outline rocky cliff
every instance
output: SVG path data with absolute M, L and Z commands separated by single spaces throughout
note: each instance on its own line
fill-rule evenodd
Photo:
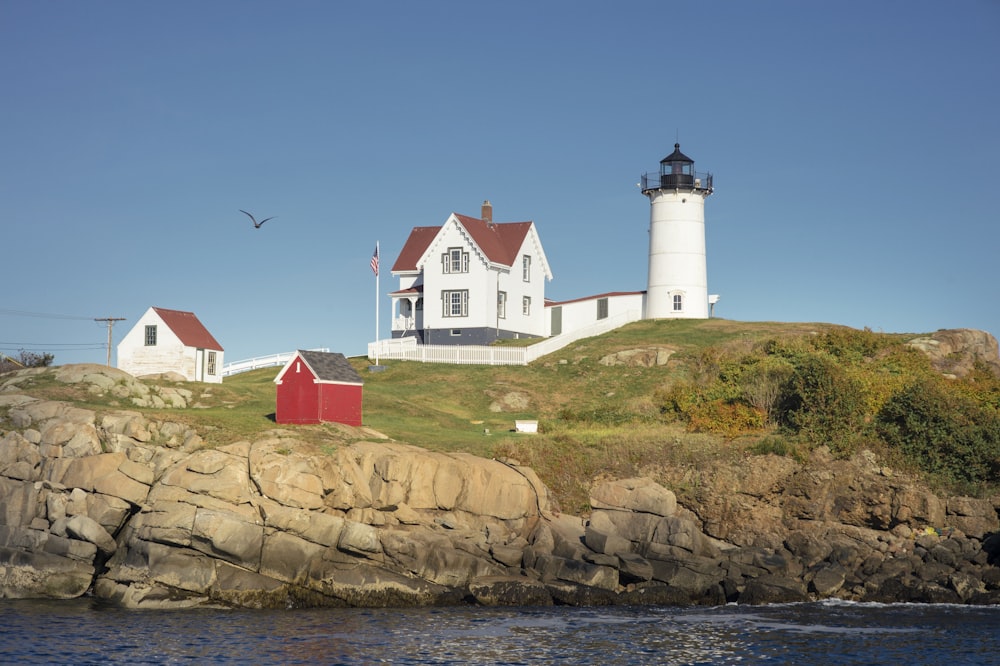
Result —
M 66 599 L 87 594 L 131 608 L 203 607 L 380 606 L 455 604 L 761 603 L 831 597 L 857 600 L 1000 603 L 1000 580 L 997 506 L 991 501 L 936 495 L 865 456 L 838 462 L 820 452 L 806 465 L 771 455 L 718 466 L 690 501 L 681 506 L 673 492 L 647 478 L 606 480 L 594 486 L 587 518 L 563 515 L 534 471 L 513 462 L 433 452 L 390 441 L 366 429 L 351 430 L 347 439 L 319 447 L 296 436 L 296 431 L 277 429 L 219 447 L 207 447 L 198 433 L 178 422 L 155 420 L 131 410 L 92 411 L 68 402 L 38 399 L 19 388 L 28 378 L 50 372 L 53 380 L 137 405 L 184 409 L 196 401 L 190 389 L 151 384 L 102 366 L 66 366 L 50 370 L 31 370 L 0 377 L 0 597 Z

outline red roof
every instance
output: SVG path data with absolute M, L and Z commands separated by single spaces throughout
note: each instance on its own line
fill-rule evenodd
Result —
M 423 293 L 423 284 L 416 286 L 391 292 L 389 295 L 392 296 L 399 295 L 414 294 Z
M 220 351 L 224 351 L 222 347 L 209 332 L 193 313 L 154 307 L 152 308 L 168 327 L 180 340 L 185 346 Z
M 493 223 L 480 219 L 457 214 L 452 214 L 466 230 L 490 262 L 507 266 L 513 266 L 524 240 L 534 223 L 530 221 L 522 222 Z M 433 227 L 414 227 L 392 268 L 392 272 L 418 271 L 418 263 L 443 226 Z

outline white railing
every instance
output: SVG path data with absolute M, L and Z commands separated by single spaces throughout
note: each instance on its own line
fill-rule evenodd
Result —
M 415 317 L 409 316 L 403 316 L 402 315 L 394 317 L 392 325 L 392 330 L 397 331 L 407 331 L 413 329 L 416 323 Z
M 288 352 L 274 354 L 228 363 L 223 366 L 222 375 L 224 377 L 260 368 L 276 366 L 284 364 L 295 355 L 296 351 Z M 308 351 L 314 351 L 329 352 L 329 348 L 316 348 Z
M 487 346 L 477 345 L 419 345 L 414 337 L 399 338 L 368 343 L 368 359 L 397 360 L 458 364 L 498 365 L 525 365 L 541 357 L 554 352 L 577 340 L 602 334 L 634 321 L 641 319 L 641 311 L 631 310 L 588 326 L 552 337 L 526 347 Z
M 411 337 L 368 343 L 368 359 L 393 360 L 403 360 L 436 363 L 486 365 L 526 365 L 526 348 L 474 345 L 418 345 L 415 338 Z

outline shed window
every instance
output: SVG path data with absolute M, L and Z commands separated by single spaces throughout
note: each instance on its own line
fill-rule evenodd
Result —
M 596 318 L 599 320 L 608 318 L 608 298 L 602 298 L 597 300 L 597 313 Z
M 209 351 L 207 355 L 207 374 L 212 376 L 216 375 L 216 351 Z
M 145 328 L 145 346 L 157 346 L 157 325 L 146 325 Z

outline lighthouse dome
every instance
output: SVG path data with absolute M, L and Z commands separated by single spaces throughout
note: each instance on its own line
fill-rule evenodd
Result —
M 694 186 L 694 161 L 680 151 L 679 143 L 675 143 L 674 151 L 660 162 L 660 186 L 670 188 L 690 188 Z

